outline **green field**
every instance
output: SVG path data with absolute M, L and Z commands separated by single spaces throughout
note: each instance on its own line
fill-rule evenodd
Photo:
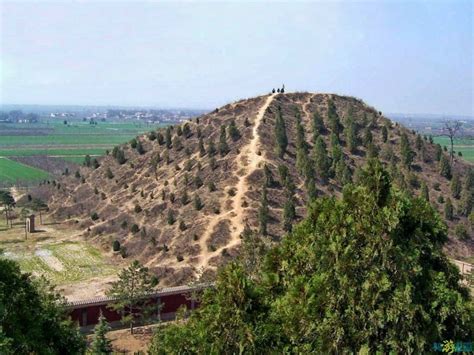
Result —
M 31 181 L 40 181 L 44 179 L 48 178 L 49 174 L 42 170 L 32 167 L 23 164 L 9 159 L 4 158 L 0 158 L 0 181 L 13 183 L 19 180 L 24 181 L 26 180 Z
M 454 140 L 454 145 L 453 147 L 455 152 L 461 152 L 464 159 L 471 162 L 474 162 L 474 138 L 458 138 Z M 442 145 L 440 146 L 445 146 L 449 149 L 450 145 L 450 141 L 448 137 L 441 136 L 433 137 L 435 143 Z
M 0 183 L 9 184 L 17 181 L 32 182 L 41 180 L 49 176 L 48 172 L 22 164 L 5 158 L 10 157 L 44 156 L 60 158 L 66 161 L 82 165 L 85 155 L 98 156 L 105 154 L 106 150 L 111 150 L 114 146 L 127 142 L 137 136 L 158 128 L 160 124 L 112 122 L 100 122 L 95 125 L 80 121 L 71 121 L 66 125 L 61 121 L 44 121 L 39 123 L 9 124 L 0 125 L 1 134 L 0 139 Z

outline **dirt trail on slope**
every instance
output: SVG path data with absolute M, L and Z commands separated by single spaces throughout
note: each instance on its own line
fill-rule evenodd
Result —
M 235 187 L 236 193 L 232 201 L 232 210 L 225 214 L 216 216 L 210 221 L 206 231 L 200 241 L 200 245 L 201 251 L 200 260 L 197 266 L 198 272 L 208 265 L 210 259 L 221 252 L 225 248 L 232 248 L 240 243 L 240 236 L 244 229 L 245 222 L 244 215 L 245 209 L 242 205 L 245 195 L 248 190 L 248 185 L 247 180 L 249 176 L 254 170 L 258 168 L 260 163 L 264 160 L 263 156 L 258 154 L 259 148 L 259 140 L 258 129 L 265 113 L 268 107 L 271 103 L 275 95 L 268 96 L 258 113 L 255 119 L 252 132 L 252 137 L 249 143 L 244 147 L 236 158 L 237 166 L 236 170 L 238 175 L 238 181 Z M 216 225 L 231 212 L 230 224 L 231 223 L 231 241 L 226 245 L 212 252 L 207 250 L 207 242 L 211 235 Z

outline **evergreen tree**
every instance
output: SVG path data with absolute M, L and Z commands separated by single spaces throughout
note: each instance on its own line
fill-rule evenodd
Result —
M 340 159 L 336 165 L 335 173 L 336 177 L 336 178 L 340 185 L 343 186 L 352 182 L 352 174 L 350 170 L 344 160 L 345 159 Z
M 334 168 L 335 166 L 343 157 L 344 156 L 343 151 L 338 138 L 333 132 L 331 135 L 331 155 Z
M 181 151 L 183 148 L 183 144 L 181 139 L 180 136 L 175 136 L 173 139 L 173 148 L 177 151 Z
M 367 126 L 364 131 L 363 143 L 365 147 L 367 147 L 373 142 L 373 138 L 370 126 Z
M 316 142 L 313 148 L 313 157 L 315 164 L 316 168 L 316 172 L 322 181 L 326 183 L 330 175 L 330 168 L 331 164 L 327 153 L 326 146 L 322 138 L 318 137 Z
M 358 145 L 358 137 L 357 126 L 355 122 L 352 114 L 352 110 L 350 110 L 346 124 L 344 132 L 346 140 L 346 144 L 350 152 L 353 154 L 357 151 Z
M 275 128 L 276 150 L 277 153 L 280 158 L 283 158 L 284 154 L 285 154 L 288 143 L 288 138 L 287 138 L 285 122 L 281 111 L 281 107 L 279 105 L 278 107 L 278 111 L 276 117 Z
M 87 154 L 84 159 L 84 165 L 88 167 L 92 166 L 91 165 L 91 158 L 89 154 Z
M 422 151 L 421 150 L 424 145 L 423 139 L 422 138 L 420 134 L 417 134 L 416 139 L 415 146 L 416 144 L 416 148 L 418 151 Z
M 400 146 L 401 152 L 401 159 L 403 164 L 406 168 L 410 170 L 415 154 L 411 149 L 407 134 L 404 131 L 401 136 Z
M 169 125 L 166 129 L 165 136 L 166 147 L 169 149 L 171 148 L 172 144 L 171 128 Z
M 209 140 L 208 147 L 208 155 L 211 157 L 213 157 L 216 153 L 217 152 L 215 147 L 214 140 L 212 138 Z
M 267 225 L 269 218 L 269 211 L 267 195 L 267 189 L 265 185 L 262 190 L 262 195 L 260 201 L 260 205 L 258 213 L 259 221 L 259 233 L 262 235 L 266 236 L 267 234 Z
M 453 219 L 454 211 L 452 203 L 450 198 L 448 198 L 445 205 L 444 212 L 445 218 L 450 221 L 454 220 Z
M 157 135 L 157 141 L 159 145 L 163 145 L 165 141 L 163 136 L 161 132 L 158 132 Z
M 209 161 L 209 165 L 211 169 L 211 170 L 215 170 L 217 167 L 217 162 L 215 157 L 211 157 Z
M 106 337 L 108 331 L 110 331 L 110 327 L 101 311 L 100 313 L 96 327 L 95 325 L 94 331 L 93 340 L 91 344 L 90 350 L 93 355 L 105 355 L 112 354 L 113 352 L 111 340 Z
M 449 159 L 443 154 L 441 157 L 441 159 L 439 165 L 440 175 L 444 177 L 449 180 L 452 176 L 451 171 L 451 167 L 449 161 Z
M 232 118 L 229 125 L 229 135 L 233 141 L 237 141 L 241 136 L 239 131 L 237 127 L 234 119 Z
M 230 150 L 228 145 L 227 142 L 226 127 L 225 125 L 221 125 L 219 143 L 219 152 L 221 156 L 225 156 L 229 151 Z
M 176 132 L 177 136 L 182 136 L 183 133 L 182 130 L 181 126 L 178 125 L 176 128 Z
M 301 117 L 298 111 L 296 114 L 296 166 L 300 174 L 303 170 L 308 158 L 308 145 L 305 139 L 305 134 L 303 125 L 301 123 Z
M 194 197 L 194 208 L 199 211 L 200 210 L 203 208 L 203 205 L 201 200 L 198 194 L 195 194 Z
M 435 146 L 435 157 L 436 161 L 440 162 L 442 155 L 442 150 L 441 145 L 437 144 Z
M 421 198 L 429 202 L 429 192 L 427 184 L 423 181 L 422 185 L 421 186 Z
M 383 126 L 382 129 L 382 139 L 383 143 L 386 143 L 388 139 L 388 130 L 386 126 Z
M 142 155 L 145 153 L 145 150 L 140 140 L 137 141 L 136 149 L 139 154 Z
M 329 127 L 334 134 L 339 138 L 339 134 L 342 132 L 343 128 L 342 123 L 341 125 L 340 119 L 337 113 L 336 107 L 332 99 L 329 99 L 328 104 L 328 117 Z
M 313 113 L 312 120 L 313 139 L 313 143 L 316 142 L 317 137 L 322 134 L 324 133 L 325 129 L 323 119 L 320 114 L 317 111 Z
M 183 134 L 185 138 L 189 138 L 191 135 L 191 130 L 189 124 L 190 123 L 185 123 L 183 127 Z
M 167 217 L 167 221 L 168 225 L 173 225 L 175 222 L 176 221 L 173 210 L 169 209 L 168 210 Z
M 454 199 L 459 199 L 461 195 L 462 186 L 461 183 L 459 176 L 457 173 L 455 173 L 452 178 L 451 183 L 451 189 L 452 197 L 456 198 Z
M 370 159 L 374 158 L 378 158 L 379 153 L 378 150 L 377 146 L 372 142 L 368 144 L 367 151 L 367 158 Z
M 189 202 L 189 197 L 186 189 L 184 189 L 184 190 L 181 197 L 181 202 L 183 205 L 187 205 Z
M 288 197 L 284 204 L 283 209 L 283 229 L 288 232 L 292 231 L 292 226 L 293 222 L 296 217 L 296 212 L 295 208 L 294 197 L 292 196 L 288 196 Z
M 264 167 L 264 181 L 265 186 L 269 188 L 273 187 L 275 183 L 272 172 L 271 171 L 267 164 L 265 164 Z

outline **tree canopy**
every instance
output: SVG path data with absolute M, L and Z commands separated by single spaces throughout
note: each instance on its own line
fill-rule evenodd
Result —
M 215 287 L 204 292 L 200 309 L 194 312 L 186 323 L 178 323 L 162 328 L 156 333 L 150 350 L 152 354 L 179 353 L 267 353 L 269 348 L 276 353 L 356 353 L 363 351 L 370 353 L 424 353 L 430 351 L 433 343 L 448 339 L 470 340 L 473 334 L 473 312 L 468 290 L 460 284 L 459 271 L 444 255 L 442 248 L 447 239 L 446 227 L 437 213 L 425 199 L 412 197 L 391 186 L 391 178 L 378 161 L 371 161 L 359 176 L 359 185 L 348 184 L 344 189 L 342 200 L 334 197 L 315 199 L 309 207 L 307 218 L 300 223 L 277 245 L 261 256 L 261 263 L 252 263 L 252 270 L 248 270 L 245 262 L 235 261 L 219 271 Z M 244 243 L 243 250 L 261 250 L 256 247 L 250 247 Z

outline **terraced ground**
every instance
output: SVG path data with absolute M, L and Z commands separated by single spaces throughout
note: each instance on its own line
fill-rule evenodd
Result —
M 458 138 L 454 140 L 454 150 L 457 154 L 457 152 L 461 152 L 464 159 L 471 162 L 474 162 L 474 138 Z M 435 143 L 439 143 L 442 147 L 446 146 L 449 150 L 450 145 L 450 141 L 448 137 L 441 136 L 433 137 Z

